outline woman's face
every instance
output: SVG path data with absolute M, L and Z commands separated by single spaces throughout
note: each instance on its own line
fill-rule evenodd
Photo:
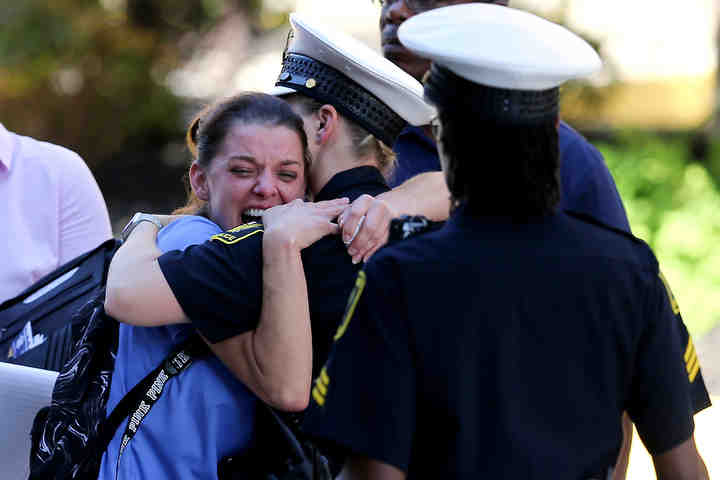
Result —
M 210 218 L 224 229 L 229 229 L 260 216 L 265 209 L 303 197 L 306 187 L 305 172 L 301 140 L 295 131 L 283 126 L 250 125 L 237 122 L 229 130 L 217 155 L 211 160 L 209 168 L 203 169 L 195 164 L 191 169 L 191 180 L 197 195 L 208 203 L 208 211 Z

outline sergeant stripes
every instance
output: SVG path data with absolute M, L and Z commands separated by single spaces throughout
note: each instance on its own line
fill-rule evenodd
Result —
M 698 356 L 691 338 L 689 338 L 687 346 L 684 355 L 684 359 L 689 380 L 692 383 L 695 379 L 699 371 L 700 367 Z
M 315 385 L 312 391 L 312 395 L 315 400 L 319 406 L 324 406 L 328 390 L 330 379 L 327 373 L 326 367 L 323 367 L 318 378 L 315 381 Z

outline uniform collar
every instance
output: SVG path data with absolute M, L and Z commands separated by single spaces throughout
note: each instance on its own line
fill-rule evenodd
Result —
M 318 193 L 315 197 L 314 201 L 321 201 L 339 198 L 345 196 L 359 185 L 366 184 L 373 184 L 386 187 L 387 183 L 385 179 L 376 167 L 368 166 L 360 166 L 335 174 L 325 186 Z M 351 202 L 355 198 L 350 198 Z
M 11 135 L 9 131 L 0 122 L 0 170 L 4 169 L 9 170 L 12 164 L 13 150 L 13 140 Z
M 454 210 L 446 223 L 452 230 L 484 229 L 490 226 L 510 231 L 523 230 L 533 225 L 541 225 L 553 221 L 560 213 L 553 213 L 531 219 L 527 222 L 518 223 L 510 217 L 506 215 L 471 215 L 468 211 L 467 205 L 463 202 Z
M 425 132 L 423 128 L 418 126 L 409 125 L 401 132 L 400 137 L 413 137 L 418 140 L 425 146 L 433 151 L 437 149 L 437 146 L 433 139 L 428 136 Z

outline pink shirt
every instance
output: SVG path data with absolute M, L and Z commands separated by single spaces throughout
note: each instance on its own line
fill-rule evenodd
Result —
M 108 212 L 97 183 L 83 160 L 75 153 L 62 147 L 9 132 L 0 123 L 0 302 L 11 298 L 60 265 L 95 247 L 112 236 Z

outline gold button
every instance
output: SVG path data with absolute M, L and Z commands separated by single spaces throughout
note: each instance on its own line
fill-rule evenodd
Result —
M 310 78 L 305 82 L 305 86 L 308 88 L 314 88 L 317 84 L 316 80 L 314 78 Z

